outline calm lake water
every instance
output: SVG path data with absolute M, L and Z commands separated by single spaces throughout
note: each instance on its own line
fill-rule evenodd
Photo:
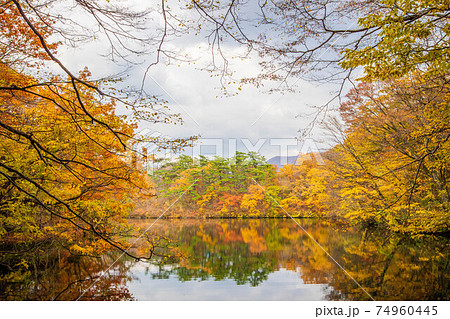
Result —
M 324 251 L 292 220 L 273 219 L 221 220 L 191 220 L 159 220 L 150 228 L 151 237 L 158 242 L 155 252 L 156 256 L 149 262 L 136 262 L 124 256 L 110 266 L 120 255 L 116 253 L 110 253 L 100 258 L 78 257 L 62 258 L 59 252 L 48 252 L 40 255 L 38 265 L 30 268 L 28 279 L 23 281 L 5 280 L 0 281 L 0 299 L 69 300 L 189 300 L 369 300 L 368 295 L 326 255 Z M 355 228 L 346 228 L 313 220 L 299 219 L 298 223 L 357 281 L 377 300 L 448 300 L 450 276 L 449 256 L 450 244 L 448 238 L 428 236 L 413 238 L 385 233 L 380 230 L 362 230 Z M 133 221 L 145 230 L 155 220 Z M 142 243 L 133 249 L 136 254 L 145 250 Z

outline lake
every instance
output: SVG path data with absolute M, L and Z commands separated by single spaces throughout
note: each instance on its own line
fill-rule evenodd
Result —
M 157 221 L 146 235 L 157 243 L 152 261 L 135 261 L 116 252 L 111 252 L 99 258 L 74 256 L 64 257 L 62 251 L 40 252 L 37 265 L 30 266 L 27 280 L 4 278 L 0 281 L 0 297 L 4 300 L 240 300 L 370 300 L 369 293 L 375 300 L 448 300 L 450 276 L 449 255 L 450 240 L 444 237 L 424 236 L 413 238 L 390 233 L 379 229 L 361 229 L 308 219 L 297 219 L 300 226 L 290 219 L 166 219 Z M 149 227 L 155 220 L 150 219 L 131 222 L 143 229 Z M 131 251 L 141 253 L 147 248 L 141 240 Z M 346 273 L 323 251 L 325 250 L 345 269 Z M 365 289 L 359 288 L 354 279 Z

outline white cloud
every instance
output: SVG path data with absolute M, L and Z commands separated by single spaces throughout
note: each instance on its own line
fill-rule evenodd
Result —
M 321 105 L 330 99 L 329 91 L 335 86 L 316 86 L 303 80 L 289 79 L 299 90 L 295 93 L 265 93 L 268 89 L 277 87 L 278 83 L 268 83 L 266 87 L 259 89 L 250 85 L 243 86 L 241 91 L 237 90 L 238 84 L 229 84 L 229 89 L 239 94 L 231 97 L 224 97 L 218 77 L 206 71 L 198 70 L 211 62 L 211 54 L 205 39 L 199 38 L 187 37 L 165 44 L 165 49 L 180 50 L 187 53 L 197 61 L 193 64 L 165 65 L 164 61 L 150 70 L 146 79 L 145 89 L 147 93 L 161 96 L 168 101 L 171 110 L 175 113 L 181 113 L 185 123 L 181 126 L 171 126 L 159 125 L 148 127 L 147 123 L 141 123 L 140 127 L 160 132 L 164 135 L 183 137 L 200 134 L 204 138 L 225 138 L 249 139 L 254 143 L 263 138 L 294 138 L 299 136 L 298 130 L 306 127 L 313 118 L 295 117 L 299 114 L 313 112 L 312 105 Z M 99 55 L 107 50 L 107 43 L 94 42 L 75 49 L 61 50 L 60 57 L 72 70 L 81 70 L 85 65 L 91 69 L 95 77 L 100 77 L 110 73 L 119 73 L 122 67 Z M 254 76 L 260 72 L 259 57 L 252 55 L 247 59 L 230 58 L 245 53 L 245 48 L 225 44 L 222 48 L 229 60 L 229 68 L 235 71 L 233 77 L 237 78 Z M 140 87 L 146 66 L 154 60 L 155 56 L 148 56 L 144 64 L 132 68 L 125 84 Z M 268 143 L 260 150 L 267 156 L 277 155 L 275 149 L 268 147 Z M 290 154 L 301 149 L 300 147 L 290 149 Z
M 329 99 L 328 88 L 324 86 L 319 87 L 301 80 L 295 81 L 299 91 L 295 93 L 264 93 L 268 88 L 259 89 L 250 85 L 245 85 L 237 95 L 230 97 L 224 97 L 220 88 L 220 82 L 208 72 L 198 70 L 194 65 L 170 66 L 161 65 L 151 70 L 146 81 L 146 91 L 162 93 L 168 101 L 172 111 L 182 114 L 185 123 L 182 127 L 162 126 L 155 128 L 165 134 L 175 136 L 186 136 L 200 134 L 204 138 L 235 138 L 239 139 L 248 138 L 254 143 L 263 138 L 294 138 L 299 136 L 298 130 L 306 127 L 313 118 L 296 117 L 299 113 L 313 113 L 312 105 L 321 105 Z M 249 59 L 244 61 L 234 61 L 232 67 L 238 70 L 240 74 L 254 74 L 258 69 L 258 59 Z M 275 147 L 267 147 L 268 143 L 261 150 L 267 156 L 277 155 Z M 290 149 L 290 154 L 296 152 Z M 278 85 L 272 82 L 272 86 Z M 298 146 L 297 151 L 302 147 Z

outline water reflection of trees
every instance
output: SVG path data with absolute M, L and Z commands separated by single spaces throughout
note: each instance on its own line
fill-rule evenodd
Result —
M 167 245 L 174 248 L 164 252 L 160 247 L 154 254 L 160 258 L 151 260 L 154 266 L 148 268 L 148 275 L 156 279 L 175 277 L 180 281 L 199 280 L 232 280 L 239 284 L 258 286 L 266 280 L 270 274 L 282 268 L 297 272 L 306 284 L 327 284 L 333 289 L 326 289 L 326 298 L 333 300 L 351 299 L 356 300 L 368 299 L 367 295 L 293 222 L 289 220 L 253 220 L 161 220 L 151 228 Z M 414 238 L 390 234 L 377 229 L 363 231 L 353 228 L 344 228 L 308 220 L 300 220 L 302 226 L 377 300 L 449 300 L 449 238 L 425 236 Z M 80 300 L 124 300 L 133 299 L 126 284 L 131 280 L 133 261 L 122 259 L 108 270 L 113 261 L 118 257 L 118 253 L 108 253 L 99 258 L 68 255 L 66 250 L 47 250 L 44 244 L 22 255 L 20 259 L 4 253 L 0 254 L 0 300 L 75 300 L 88 288 Z M 25 258 L 26 263 L 19 264 Z
M 128 268 L 125 263 L 119 263 L 108 270 L 113 261 L 118 257 L 118 253 L 110 253 L 97 258 L 91 257 L 69 255 L 68 251 L 59 249 L 46 250 L 44 246 L 39 249 L 28 251 L 25 257 L 21 255 L 21 266 L 14 262 L 15 255 L 1 255 L 0 278 L 0 300 L 76 300 L 81 296 L 80 300 L 129 300 L 133 299 L 126 285 Z
M 232 279 L 238 284 L 259 285 L 267 279 L 269 274 L 281 268 L 297 271 L 305 283 L 318 284 L 329 284 L 333 289 L 327 290 L 327 298 L 334 300 L 344 299 L 365 300 L 369 297 L 294 223 L 290 220 L 256 220 L 172 221 L 163 221 L 154 230 L 179 242 L 178 250 L 184 257 L 160 264 L 159 271 L 151 274 L 156 278 L 167 278 L 172 275 L 177 277 L 180 281 L 213 279 L 217 280 Z M 302 219 L 303 227 L 377 300 L 439 300 L 448 299 L 449 283 L 449 238 L 422 237 L 418 238 L 404 237 L 376 229 L 363 231 L 353 228 L 341 228 Z

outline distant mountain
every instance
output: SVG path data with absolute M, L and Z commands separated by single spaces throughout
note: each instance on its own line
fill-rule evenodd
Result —
M 299 156 L 298 155 L 296 156 L 276 156 L 271 158 L 266 162 L 269 164 L 275 165 L 279 168 L 280 168 L 287 164 L 295 164 Z

